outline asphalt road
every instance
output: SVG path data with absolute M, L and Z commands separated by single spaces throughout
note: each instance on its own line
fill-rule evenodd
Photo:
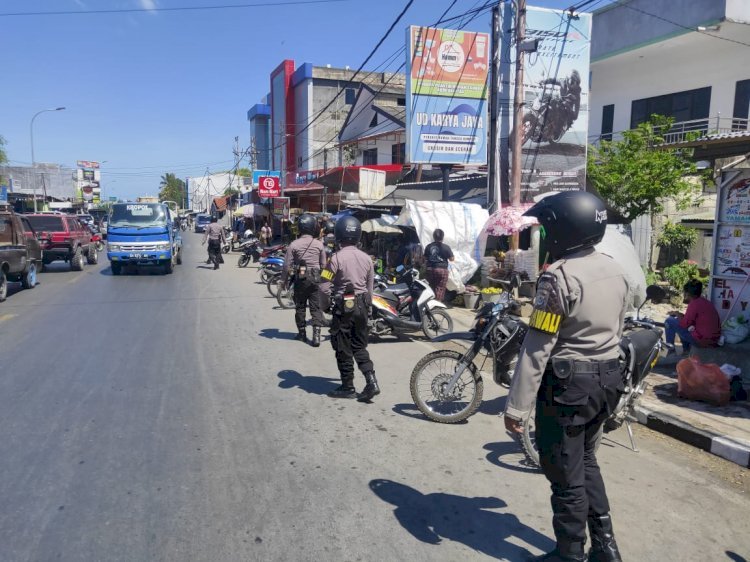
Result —
M 502 411 L 505 392 L 486 379 L 484 405 L 467 423 L 448 427 L 424 420 L 411 404 L 407 380 L 415 362 L 432 348 L 423 341 L 387 341 L 370 346 L 383 392 L 373 404 L 331 400 L 324 394 L 338 383 L 334 359 L 327 341 L 319 350 L 294 341 L 293 312 L 276 309 L 254 269 L 237 269 L 233 255 L 219 272 L 206 268 L 198 235 L 186 234 L 186 259 L 172 276 L 146 274 L 112 277 L 106 262 L 75 274 L 61 263 L 40 276 L 41 285 L 32 291 L 12 291 L 0 312 L 0 561 L 151 561 L 261 561 L 520 560 L 553 547 L 547 483 L 539 473 L 523 465 L 518 446 L 503 431 L 497 415 Z M 750 528 L 747 471 L 642 429 L 638 431 L 639 454 L 606 439 L 599 454 L 610 494 L 618 540 L 626 560 L 742 560 L 750 557 Z M 613 436 L 624 444 L 625 433 Z

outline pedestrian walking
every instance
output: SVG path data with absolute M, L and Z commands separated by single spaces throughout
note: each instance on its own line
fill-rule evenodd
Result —
M 448 245 L 443 243 L 444 237 L 444 232 L 441 228 L 433 231 L 433 242 L 425 247 L 424 256 L 426 263 L 426 277 L 436 296 L 437 300 L 444 301 L 447 281 L 448 281 L 448 269 L 450 262 L 453 262 L 455 258 L 451 249 Z
M 307 342 L 306 323 L 306 313 L 308 306 L 312 317 L 313 329 L 312 346 L 317 348 L 320 344 L 320 332 L 324 322 L 318 292 L 321 272 L 326 265 L 326 253 L 322 242 L 314 237 L 317 233 L 317 222 L 314 216 L 307 214 L 303 214 L 298 218 L 299 237 L 289 245 L 286 253 L 281 282 L 285 286 L 289 283 L 289 276 L 293 276 L 294 289 L 295 317 L 298 334 L 295 339 Z
M 523 423 L 536 399 L 536 438 L 542 469 L 551 486 L 551 500 L 556 549 L 537 560 L 549 561 L 621 561 L 613 530 L 605 487 L 595 455 L 595 447 L 605 421 L 615 407 L 624 388 L 619 366 L 619 347 L 629 291 L 627 279 L 621 266 L 613 259 L 596 251 L 594 247 L 605 235 L 607 210 L 601 200 L 588 192 L 572 191 L 545 197 L 524 214 L 538 219 L 543 228 L 545 245 L 554 262 L 539 278 L 529 326 L 512 382 L 505 411 L 505 427 L 512 433 L 522 433 Z M 587 521 L 591 540 L 588 558 L 584 552 Z
M 339 219 L 335 225 L 335 237 L 340 249 L 334 254 L 322 275 L 323 279 L 331 282 L 331 296 L 333 304 L 333 316 L 331 330 L 331 342 L 334 350 L 342 384 L 327 395 L 335 398 L 356 398 L 360 401 L 367 402 L 380 393 L 374 370 L 374 366 L 367 351 L 368 339 L 368 323 L 374 280 L 373 264 L 369 256 L 357 248 L 361 235 L 361 223 L 354 217 L 348 216 Z M 366 381 L 366 385 L 361 393 L 357 394 L 354 385 L 354 364 L 355 360 Z
M 206 228 L 202 244 L 205 244 L 208 240 L 208 247 L 209 263 L 214 263 L 214 270 L 219 269 L 219 264 L 223 262 L 222 253 L 222 247 L 226 242 L 224 228 L 219 225 L 215 216 L 212 216 L 209 224 Z
M 260 241 L 263 246 L 267 246 L 270 244 L 271 236 L 271 229 L 266 220 L 265 219 L 260 231 Z

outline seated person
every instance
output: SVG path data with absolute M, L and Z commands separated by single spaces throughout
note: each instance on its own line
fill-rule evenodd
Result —
M 685 314 L 675 311 L 671 311 L 665 322 L 665 336 L 667 348 L 674 351 L 675 335 L 679 335 L 683 348 L 683 353 L 687 354 L 693 344 L 699 347 L 716 347 L 721 336 L 721 323 L 718 313 L 712 303 L 702 296 L 703 284 L 696 279 L 692 279 L 685 284 L 683 290 L 684 302 L 688 304 Z

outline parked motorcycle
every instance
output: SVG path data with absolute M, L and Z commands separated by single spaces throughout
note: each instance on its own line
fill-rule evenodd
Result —
M 419 278 L 419 272 L 415 269 L 405 269 L 400 265 L 397 271 L 404 282 L 394 285 L 389 285 L 381 281 L 374 290 L 372 301 L 372 315 L 368 324 L 370 334 L 377 336 L 413 332 L 420 330 L 430 339 L 452 331 L 453 323 L 449 314 L 445 311 L 446 305 L 436 299 L 433 291 L 427 282 Z
M 641 309 L 647 301 L 660 302 L 666 298 L 666 292 L 655 284 L 646 288 L 646 299 L 638 309 L 634 318 L 626 316 L 623 337 L 620 343 L 620 364 L 625 389 L 616 407 L 603 426 L 603 434 L 619 429 L 625 423 L 631 444 L 632 450 L 637 452 L 631 425 L 636 404 L 647 388 L 646 378 L 656 364 L 663 348 L 662 335 L 662 324 L 640 316 Z M 533 409 L 524 423 L 524 431 L 521 437 L 521 443 L 528 460 L 539 465 L 539 455 L 535 440 L 535 409 Z M 596 443 L 597 449 L 601 439 L 601 434 Z
M 260 258 L 261 253 L 259 249 L 259 239 L 252 237 L 243 241 L 238 248 L 242 253 L 238 260 L 238 266 L 242 268 L 246 267 L 251 262 L 257 262 Z
M 226 226 L 223 227 L 225 235 L 225 242 L 222 246 L 222 252 L 226 254 L 230 252 L 232 248 L 231 243 L 232 236 L 232 232 L 230 228 Z
M 273 277 L 275 277 L 281 273 L 285 261 L 283 256 L 273 255 L 268 257 L 259 259 L 260 265 L 260 281 L 266 283 Z
M 520 306 L 507 292 L 502 294 L 499 302 L 479 303 L 473 324 L 469 332 L 458 332 L 441 335 L 433 339 L 434 342 L 457 340 L 474 342 L 465 353 L 449 350 L 441 350 L 430 353 L 420 360 L 413 370 L 410 381 L 411 395 L 417 408 L 429 419 L 442 423 L 457 423 L 470 417 L 481 405 L 483 393 L 483 382 L 480 371 L 474 361 L 483 349 L 493 360 L 493 379 L 498 385 L 509 386 L 527 328 L 520 318 Z

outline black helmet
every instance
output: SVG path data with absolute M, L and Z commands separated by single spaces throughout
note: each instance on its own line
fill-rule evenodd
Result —
M 324 226 L 324 233 L 325 235 L 329 235 L 334 234 L 335 225 L 335 221 L 329 219 L 325 221 Z
M 300 235 L 308 235 L 315 236 L 317 233 L 317 221 L 313 215 L 306 213 L 300 216 L 298 220 L 298 229 Z
M 568 191 L 545 197 L 524 213 L 524 216 L 532 216 L 537 218 L 539 222 L 544 228 L 545 243 L 551 257 L 556 260 L 570 253 L 596 245 L 603 239 L 607 222 L 607 213 L 605 204 L 593 194 L 583 191 Z
M 361 236 L 361 224 L 359 220 L 352 216 L 348 216 L 340 218 L 336 221 L 334 230 L 336 241 L 338 244 L 345 243 L 357 244 L 360 240 Z

